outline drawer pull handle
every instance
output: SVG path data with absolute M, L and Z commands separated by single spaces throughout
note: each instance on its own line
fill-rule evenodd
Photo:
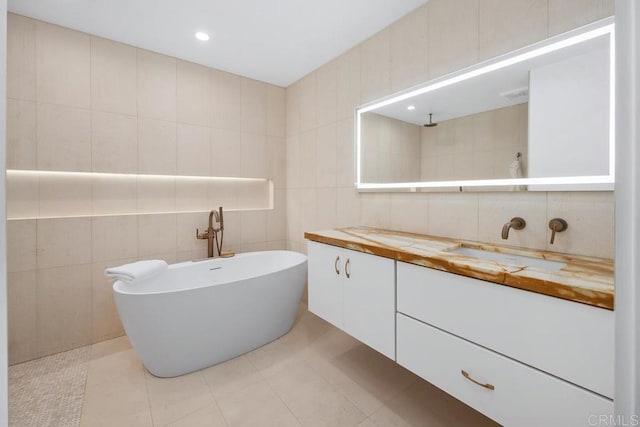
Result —
M 339 256 L 337 256 L 334 263 L 334 268 L 337 275 L 341 274 L 340 273 L 340 271 L 338 265 L 340 259 Z
M 350 259 L 347 259 L 346 263 L 345 264 L 345 273 L 347 278 L 350 278 L 349 265 L 350 267 Z
M 467 379 L 472 382 L 480 386 L 490 390 L 495 390 L 495 386 L 489 383 L 485 384 L 479 382 L 472 378 L 469 374 L 469 373 L 464 370 L 461 370 L 461 374 Z

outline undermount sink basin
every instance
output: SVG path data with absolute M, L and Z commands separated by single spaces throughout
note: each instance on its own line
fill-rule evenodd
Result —
M 499 262 L 503 264 L 514 266 L 527 267 L 548 271 L 557 271 L 564 267 L 566 263 L 555 261 L 518 255 L 495 252 L 486 250 L 463 247 L 459 247 L 450 251 L 452 253 L 480 259 L 488 259 Z

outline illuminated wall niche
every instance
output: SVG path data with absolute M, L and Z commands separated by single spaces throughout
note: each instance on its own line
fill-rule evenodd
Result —
M 170 213 L 205 212 L 222 205 L 228 211 L 273 209 L 273 184 L 271 180 L 263 178 L 217 177 L 76 172 L 25 170 L 7 170 L 7 219 L 50 218 L 88 216 L 151 214 Z

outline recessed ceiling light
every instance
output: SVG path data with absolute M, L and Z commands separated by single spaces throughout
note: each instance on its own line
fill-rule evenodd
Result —
M 407 110 L 415 110 L 416 107 L 413 105 L 409 105 L 407 108 Z
M 207 41 L 211 38 L 210 37 L 207 33 L 201 32 L 196 32 L 195 35 L 196 38 L 201 41 Z

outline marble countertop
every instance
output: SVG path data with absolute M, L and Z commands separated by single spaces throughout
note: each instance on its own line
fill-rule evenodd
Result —
M 577 302 L 613 310 L 614 302 L 614 262 L 610 259 L 587 257 L 514 247 L 503 246 L 365 227 L 349 227 L 305 233 L 306 239 L 440 270 Z M 567 264 L 555 272 L 531 266 L 526 267 L 516 262 L 508 264 L 488 259 L 464 255 L 452 252 L 460 247 L 561 262 Z

